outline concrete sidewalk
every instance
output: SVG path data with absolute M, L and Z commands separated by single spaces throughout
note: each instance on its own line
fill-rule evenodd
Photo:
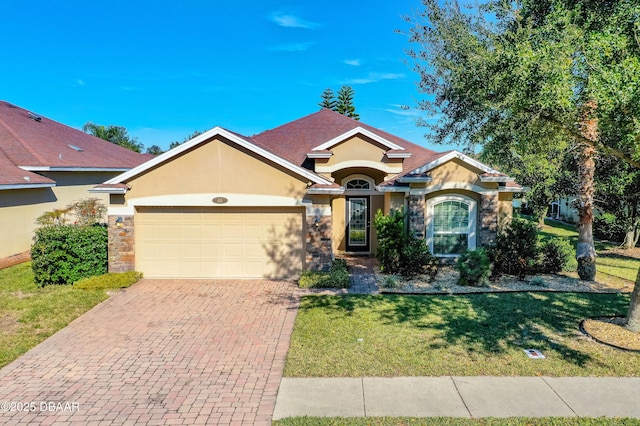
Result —
M 640 378 L 548 377 L 404 377 L 390 378 L 367 377 L 363 378 L 283 378 L 278 393 L 273 420 L 296 416 L 329 417 L 350 417 L 397 416 L 426 417 L 438 416 L 475 418 L 482 417 L 631 417 L 640 418 Z

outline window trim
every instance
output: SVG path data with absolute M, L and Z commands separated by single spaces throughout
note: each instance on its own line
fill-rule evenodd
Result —
M 474 249 L 477 247 L 476 243 L 477 239 L 476 232 L 478 216 L 477 215 L 477 202 L 473 198 L 460 194 L 448 194 L 427 199 L 427 243 L 431 252 L 438 257 L 452 258 L 460 256 L 457 254 L 438 254 L 434 253 L 434 207 L 442 202 L 451 201 L 456 201 L 464 203 L 469 206 L 469 221 L 467 239 L 467 249 Z

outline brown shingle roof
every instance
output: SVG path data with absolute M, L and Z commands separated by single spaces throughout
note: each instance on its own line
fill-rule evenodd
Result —
M 15 166 L 30 167 L 75 168 L 128 169 L 136 166 L 153 157 L 144 154 L 140 154 L 114 144 L 92 136 L 81 131 L 33 113 L 4 101 L 0 101 L 0 150 L 5 158 Z
M 266 131 L 250 138 L 252 142 L 297 165 L 301 165 L 305 162 L 307 153 L 316 147 L 356 128 L 361 127 L 399 146 L 412 153 L 411 157 L 404 160 L 404 170 L 409 171 L 427 162 L 438 153 L 410 142 L 386 132 L 328 109 L 323 109 L 318 112 L 314 113 L 271 130 Z

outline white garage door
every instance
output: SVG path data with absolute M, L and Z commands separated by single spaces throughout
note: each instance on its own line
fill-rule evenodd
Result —
M 206 209 L 140 208 L 135 216 L 135 248 L 136 270 L 143 272 L 146 278 L 266 278 L 283 279 L 296 277 L 303 266 L 303 211 L 278 209 L 236 209 L 228 208 Z

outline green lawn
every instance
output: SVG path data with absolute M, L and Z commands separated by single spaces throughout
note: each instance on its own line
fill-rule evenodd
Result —
M 612 249 L 618 247 L 615 244 L 596 240 L 595 245 L 598 252 L 598 257 L 596 261 L 597 271 L 601 273 L 635 282 L 638 271 L 640 268 L 640 259 L 617 254 L 602 253 L 602 251 Z M 545 220 L 545 225 L 540 232 L 541 238 L 560 237 L 565 238 L 569 240 L 575 248 L 577 244 L 578 235 L 575 226 L 556 221 L 549 220 Z M 572 265 L 573 269 L 577 266 L 577 262 L 574 261 Z
M 91 290 L 83 290 L 75 289 L 71 286 L 49 286 L 39 289 L 34 283 L 30 262 L 14 266 L 0 271 L 0 368 L 14 360 L 35 346 L 108 297 L 107 293 L 103 289 Z
M 396 426 L 579 426 L 619 426 L 640 425 L 640 419 L 608 418 L 492 418 L 473 419 L 444 417 L 425 418 L 391 417 L 339 418 L 295 417 L 272 422 L 276 426 Z
M 296 320 L 284 374 L 290 377 L 430 376 L 459 375 L 536 376 L 640 376 L 640 358 L 638 354 L 616 350 L 594 342 L 581 334 L 578 327 L 581 320 L 590 316 L 625 314 L 629 303 L 629 294 L 526 293 L 489 293 L 479 295 L 437 296 L 380 295 L 376 296 L 310 296 L 303 298 Z M 540 349 L 547 358 L 543 360 L 529 359 L 522 349 Z

